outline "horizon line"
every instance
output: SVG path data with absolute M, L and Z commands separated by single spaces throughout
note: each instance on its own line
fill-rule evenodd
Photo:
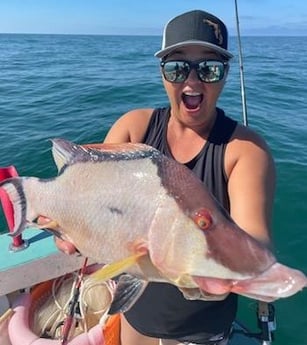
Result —
M 65 33 L 43 32 L 0 32 L 0 35 L 58 35 L 85 36 L 129 36 L 144 37 L 149 36 L 158 37 L 162 37 L 162 34 L 153 34 L 155 33 L 150 34 L 150 33 L 146 34 L 126 33 Z M 266 34 L 262 33 L 243 33 L 239 36 L 244 37 L 306 37 L 307 33 L 301 33 L 303 34 L 295 33 L 286 34 L 278 33 L 270 33 Z M 233 37 L 237 37 L 237 34 L 231 34 L 230 33 L 229 38 Z

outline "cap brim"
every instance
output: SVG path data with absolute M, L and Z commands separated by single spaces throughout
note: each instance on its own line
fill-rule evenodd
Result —
M 211 43 L 202 41 L 190 40 L 192 41 L 187 41 L 178 43 L 170 46 L 164 49 L 160 50 L 155 53 L 155 57 L 162 58 L 169 54 L 174 50 L 178 48 L 195 45 L 207 48 L 214 51 L 219 53 L 229 59 L 233 58 L 233 53 L 232 55 L 229 51 Z

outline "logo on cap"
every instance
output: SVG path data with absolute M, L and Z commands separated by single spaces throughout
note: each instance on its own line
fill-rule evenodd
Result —
M 213 30 L 216 38 L 218 42 L 222 47 L 223 44 L 223 36 L 221 32 L 221 30 L 218 24 L 219 23 L 215 23 L 207 19 L 202 20 L 209 26 L 212 27 Z

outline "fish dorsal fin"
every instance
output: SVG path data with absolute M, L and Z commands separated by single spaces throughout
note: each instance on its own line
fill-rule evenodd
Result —
M 82 148 L 78 145 L 76 145 L 66 140 L 62 139 L 53 139 L 52 142 L 52 153 L 53 157 L 59 172 L 65 166 L 71 164 L 73 160 L 73 158 L 78 153 L 75 151 L 79 151 L 79 147 Z
M 52 139 L 52 151 L 53 157 L 59 172 L 66 166 L 78 162 L 92 161 L 94 162 L 98 161 L 119 160 L 128 160 L 144 158 L 154 155 L 160 155 L 159 151 L 145 144 L 135 143 L 106 144 L 108 143 L 95 144 L 79 145 L 63 139 Z
M 147 282 L 128 274 L 122 274 L 119 278 L 113 299 L 108 314 L 111 315 L 118 313 L 123 313 L 129 310 L 142 293 L 147 285 Z
M 93 150 L 81 145 L 79 145 L 64 139 L 52 139 L 52 152 L 53 158 L 56 164 L 59 172 L 66 166 L 70 165 L 78 161 L 87 161 L 91 160 L 95 160 L 95 157 L 91 157 L 91 153 Z

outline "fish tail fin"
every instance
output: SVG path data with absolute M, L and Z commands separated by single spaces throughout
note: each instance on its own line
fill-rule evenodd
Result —
M 21 234 L 25 228 L 27 224 L 26 215 L 26 202 L 23 185 L 23 178 L 11 178 L 7 179 L 0 183 L 0 187 L 6 192 L 9 199 L 12 205 L 13 209 L 13 221 L 14 227 L 12 232 L 9 234 L 14 237 Z

